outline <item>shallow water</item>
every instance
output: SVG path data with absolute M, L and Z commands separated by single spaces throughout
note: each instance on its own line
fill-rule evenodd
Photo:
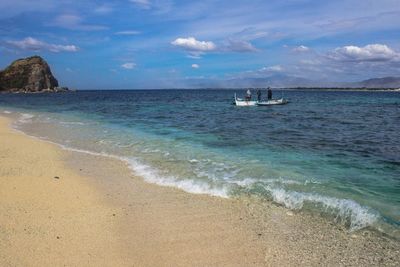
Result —
M 348 225 L 350 229 L 358 229 L 368 226 L 374 227 L 390 234 L 398 235 L 400 219 L 400 93 L 390 92 L 284 91 L 285 96 L 292 102 L 288 105 L 269 107 L 236 107 L 232 105 L 234 90 L 146 90 L 140 91 L 82 91 L 66 94 L 10 95 L 0 95 L 0 106 L 3 111 L 12 112 L 18 117 L 15 127 L 31 134 L 77 150 L 110 155 L 126 160 L 133 170 L 149 182 L 178 187 L 193 193 L 205 193 L 225 197 L 247 194 L 254 194 L 293 209 L 306 209 L 330 216 L 338 222 Z M 282 92 L 275 91 L 275 96 L 281 96 Z

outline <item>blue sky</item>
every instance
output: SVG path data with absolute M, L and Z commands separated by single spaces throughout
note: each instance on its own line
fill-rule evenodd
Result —
M 36 54 L 44 57 L 49 63 L 60 84 L 79 89 L 134 88 L 157 88 L 196 87 L 200 85 L 225 86 L 229 80 L 277 77 L 283 80 L 290 76 L 318 81 L 356 81 L 373 77 L 400 76 L 400 0 L 357 0 L 321 1 L 307 0 L 231 1 L 125 0 L 83 0 L 79 1 L 65 0 L 0 0 L 0 65 L 2 69 L 15 59 Z

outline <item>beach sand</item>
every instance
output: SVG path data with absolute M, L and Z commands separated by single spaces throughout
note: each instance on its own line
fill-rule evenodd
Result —
M 0 117 L 0 266 L 299 266 L 331 266 L 350 265 L 368 266 L 377 265 L 398 266 L 400 262 L 400 246 L 398 241 L 368 230 L 350 233 L 345 228 L 315 214 L 293 212 L 268 202 L 245 198 L 235 199 L 226 199 L 204 195 L 190 194 L 174 188 L 152 185 L 133 175 L 124 162 L 114 159 L 63 150 L 56 145 L 30 137 L 10 128 L 11 119 Z

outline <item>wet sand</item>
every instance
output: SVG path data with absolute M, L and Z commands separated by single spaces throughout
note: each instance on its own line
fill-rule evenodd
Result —
M 248 198 L 228 199 L 190 194 L 177 189 L 149 184 L 134 176 L 123 162 L 113 159 L 62 150 L 58 146 L 30 137 L 11 129 L 9 119 L 0 118 L 0 266 L 296 266 L 336 266 L 340 265 L 367 266 L 375 265 L 398 266 L 400 262 L 400 245 L 398 241 L 367 230 L 350 233 L 344 228 L 317 215 L 293 212 L 268 202 Z

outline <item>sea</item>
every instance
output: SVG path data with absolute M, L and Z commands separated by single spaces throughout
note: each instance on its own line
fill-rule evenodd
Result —
M 172 90 L 96 90 L 51 94 L 0 94 L 0 114 L 16 118 L 13 127 L 30 135 L 58 144 L 66 149 L 86 153 L 116 158 L 126 162 L 133 173 L 148 182 L 164 186 L 176 187 L 193 194 L 206 194 L 226 198 L 254 197 L 262 201 L 272 202 L 298 212 L 312 212 L 344 226 L 351 232 L 366 228 L 375 230 L 396 238 L 400 238 L 400 92 L 301 90 L 274 90 L 274 98 L 285 97 L 291 102 L 287 106 L 239 107 L 233 105 L 233 94 L 244 95 L 245 89 L 227 90 L 212 89 L 192 90 Z

